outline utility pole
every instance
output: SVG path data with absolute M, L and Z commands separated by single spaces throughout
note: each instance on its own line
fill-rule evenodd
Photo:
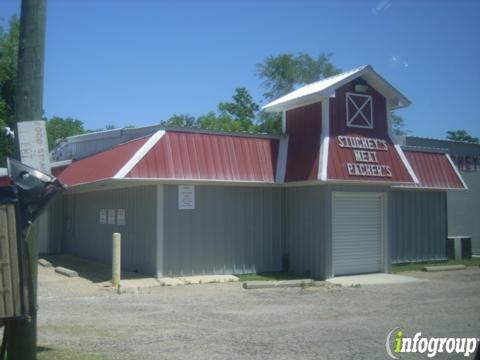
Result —
M 20 22 L 20 37 L 19 41 L 17 73 L 15 96 L 15 122 L 41 120 L 43 113 L 43 89 L 44 67 L 45 39 L 46 7 L 46 0 L 22 0 Z M 21 259 L 29 262 L 31 275 L 28 280 L 34 307 L 31 310 L 31 315 L 28 319 L 9 321 L 7 328 L 7 351 L 9 360 L 35 360 L 37 348 L 37 273 L 38 251 L 37 237 L 34 233 L 28 240 L 28 259 Z M 18 136 L 16 136 L 16 155 L 21 161 Z

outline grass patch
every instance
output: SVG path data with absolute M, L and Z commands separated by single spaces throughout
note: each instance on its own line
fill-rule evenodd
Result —
M 285 280 L 304 279 L 310 276 L 300 276 L 282 272 L 277 272 L 275 273 L 262 273 L 242 274 L 234 275 L 238 277 L 241 282 L 246 281 L 278 281 Z
M 392 268 L 392 273 L 398 273 L 408 271 L 421 271 L 425 266 L 444 265 L 464 265 L 468 267 L 476 266 L 480 266 L 480 257 L 473 257 L 472 259 L 452 260 L 446 261 L 424 262 L 420 262 L 403 264 L 393 265 Z
M 105 360 L 105 358 L 95 354 L 75 351 L 71 349 L 59 348 L 54 348 L 42 346 L 37 346 L 37 359 L 40 360 Z

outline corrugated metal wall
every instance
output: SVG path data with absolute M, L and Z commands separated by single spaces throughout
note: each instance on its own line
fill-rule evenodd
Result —
M 392 263 L 398 263 L 433 260 L 441 260 L 446 259 L 446 240 L 447 236 L 446 201 L 446 192 L 422 191 L 391 191 L 389 200 L 390 238 Z
M 328 251 L 328 237 L 330 213 L 328 197 L 328 193 L 326 187 L 316 186 L 309 186 L 305 187 L 293 187 L 285 189 L 285 220 L 286 250 L 288 254 L 290 267 L 290 271 L 299 275 L 309 275 L 318 278 L 326 277 L 326 267 L 328 259 L 326 255 Z
M 112 233 L 119 231 L 122 235 L 122 268 L 128 271 L 136 271 L 148 275 L 157 276 L 156 254 L 157 234 L 156 224 L 157 204 L 157 186 L 145 186 L 140 187 L 75 194 L 64 196 L 64 208 L 66 212 L 64 241 L 61 251 L 108 264 L 111 264 L 111 241 Z M 126 217 L 126 225 L 116 225 L 100 224 L 99 217 L 100 209 L 125 209 Z
M 176 275 L 248 273 L 281 270 L 282 244 L 282 189 L 265 187 L 203 186 L 195 186 L 195 210 L 178 210 L 178 185 L 164 185 L 163 197 L 164 197 L 163 276 Z
M 469 189 L 466 191 L 448 191 L 448 232 L 449 236 L 454 236 L 459 235 L 472 237 L 472 250 L 474 254 L 480 254 L 480 223 L 479 219 L 480 209 L 480 171 L 474 172 L 460 172 Z

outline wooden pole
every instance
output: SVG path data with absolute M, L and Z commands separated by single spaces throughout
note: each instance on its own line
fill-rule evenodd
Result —
M 43 90 L 45 39 L 46 7 L 46 0 L 22 0 L 20 23 L 20 31 L 15 98 L 15 118 L 17 122 L 24 121 L 41 120 L 43 113 Z M 28 280 L 34 307 L 31 310 L 31 316 L 27 319 L 9 322 L 7 326 L 7 336 L 8 340 L 7 349 L 9 360 L 36 360 L 37 342 L 37 281 L 38 241 L 34 230 L 27 241 L 28 255 L 22 261 L 28 261 L 32 273 Z M 18 158 L 20 153 L 19 144 L 17 139 L 15 152 Z
M 113 233 L 112 238 L 112 283 L 114 287 L 119 288 L 121 279 L 121 233 Z

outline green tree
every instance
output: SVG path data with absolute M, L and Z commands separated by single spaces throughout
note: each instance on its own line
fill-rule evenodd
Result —
M 330 60 L 333 54 L 322 53 L 317 58 L 303 52 L 297 55 L 286 53 L 281 55 L 267 57 L 264 62 L 256 66 L 258 76 L 262 81 L 262 86 L 265 90 L 264 94 L 264 98 L 268 100 L 272 100 L 288 93 L 294 90 L 296 86 L 303 85 L 317 81 L 323 78 L 338 74 L 341 70 L 333 65 Z
M 255 132 L 261 133 L 274 134 L 282 134 L 282 115 L 279 113 L 275 113 L 263 111 L 258 112 L 258 120 L 257 124 L 255 128 Z
M 56 144 L 56 140 L 63 139 L 67 137 L 82 134 L 86 132 L 82 121 L 75 119 L 69 117 L 65 118 L 55 116 L 47 121 L 46 126 L 49 149 L 53 149 Z
M 178 128 L 194 128 L 198 127 L 198 126 L 196 118 L 190 115 L 186 114 L 175 114 L 168 119 L 168 120 L 163 121 L 162 120 L 160 124 L 165 127 Z
M 233 102 L 222 102 L 217 106 L 222 115 L 228 115 L 232 120 L 231 128 L 237 128 L 241 131 L 250 131 L 254 130 L 254 122 L 256 113 L 259 109 L 259 105 L 255 103 L 252 96 L 245 87 L 235 88 L 235 93 L 232 98 Z
M 6 156 L 11 154 L 13 150 L 13 146 L 12 141 L 3 136 L 3 131 L 4 127 L 8 126 L 13 130 L 15 127 L 13 116 L 14 112 L 14 100 L 15 84 L 17 64 L 19 33 L 19 19 L 13 15 L 9 22 L 9 26 L 7 31 L 0 25 L 0 130 L 3 130 L 0 134 L 0 165 L 4 164 Z
M 391 119 L 392 127 L 394 135 L 401 136 L 407 135 L 411 132 L 405 129 L 405 124 L 404 119 L 400 116 L 393 114 L 391 114 Z
M 451 131 L 447 131 L 447 135 L 446 138 L 450 140 L 460 141 L 472 143 L 476 143 L 476 144 L 480 143 L 478 138 L 471 135 L 465 130 L 453 130 Z

